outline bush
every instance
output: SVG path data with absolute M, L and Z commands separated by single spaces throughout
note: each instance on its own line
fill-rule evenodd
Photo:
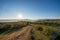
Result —
M 6 24 L 2 26 L 1 26 L 0 30 L 0 34 L 6 31 L 10 30 L 12 25 L 10 24 Z
M 42 27 L 38 27 L 37 30 L 42 31 L 43 31 L 43 28 Z

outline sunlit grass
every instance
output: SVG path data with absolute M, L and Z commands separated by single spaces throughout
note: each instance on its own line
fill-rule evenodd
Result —
M 38 38 L 42 38 L 44 40 L 50 40 L 51 37 L 55 36 L 55 33 L 60 30 L 56 27 L 43 25 L 39 24 L 35 24 L 34 26 L 35 26 L 34 30 L 37 32 Z M 39 30 L 39 27 L 43 29 L 41 30 Z

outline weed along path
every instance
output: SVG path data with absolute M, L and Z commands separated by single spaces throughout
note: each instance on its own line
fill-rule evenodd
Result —
M 31 32 L 33 28 L 32 26 L 28 26 L 26 27 L 25 27 L 20 31 L 15 32 L 6 36 L 2 39 L 0 40 L 31 40 Z

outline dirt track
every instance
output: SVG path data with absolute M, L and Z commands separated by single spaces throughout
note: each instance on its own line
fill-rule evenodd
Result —
M 31 38 L 31 36 L 32 26 L 28 26 L 26 27 L 25 27 L 20 31 L 15 32 L 9 35 L 4 37 L 2 40 L 30 40 Z

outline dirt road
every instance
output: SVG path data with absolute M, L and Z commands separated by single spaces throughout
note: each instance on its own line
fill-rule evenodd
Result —
M 24 27 L 21 31 L 18 31 L 8 35 L 9 36 L 4 36 L 6 37 L 1 40 L 30 40 L 31 38 L 31 36 L 32 26 L 26 26 L 28 27 Z

